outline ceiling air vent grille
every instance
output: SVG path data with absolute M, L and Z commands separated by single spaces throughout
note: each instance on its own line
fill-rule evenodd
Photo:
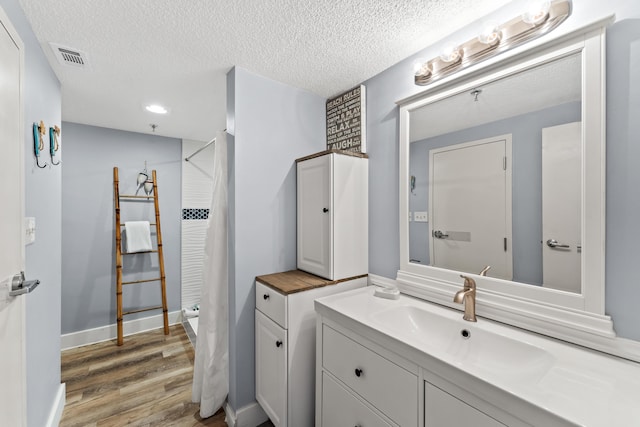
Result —
M 76 49 L 60 45 L 54 43 L 50 43 L 54 53 L 59 63 L 63 65 L 70 66 L 78 68 L 85 68 L 88 66 L 88 62 L 87 55 L 83 52 Z

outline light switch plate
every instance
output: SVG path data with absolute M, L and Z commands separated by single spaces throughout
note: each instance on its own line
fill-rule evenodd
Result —
M 414 214 L 414 221 L 417 222 L 428 222 L 428 212 L 424 211 L 415 211 Z
M 24 221 L 25 227 L 25 245 L 31 244 L 35 242 L 35 240 L 36 234 L 35 236 L 36 228 L 36 222 L 35 217 L 26 217 Z

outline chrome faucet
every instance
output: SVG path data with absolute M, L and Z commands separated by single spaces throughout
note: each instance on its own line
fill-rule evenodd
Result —
M 474 279 L 464 275 L 459 276 L 464 279 L 464 288 L 455 294 L 453 300 L 456 303 L 464 304 L 464 312 L 463 319 L 472 322 L 476 322 L 477 320 L 475 312 L 476 294 L 476 283 Z M 487 266 L 478 274 L 481 276 L 486 276 L 487 271 L 492 267 Z

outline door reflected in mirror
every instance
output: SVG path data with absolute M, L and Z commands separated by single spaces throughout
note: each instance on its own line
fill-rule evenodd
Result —
M 576 293 L 581 293 L 582 213 L 582 84 L 581 53 L 575 53 L 479 86 L 473 89 L 444 98 L 411 111 L 409 123 L 409 177 L 409 262 L 477 274 L 487 265 L 492 265 L 487 276 Z

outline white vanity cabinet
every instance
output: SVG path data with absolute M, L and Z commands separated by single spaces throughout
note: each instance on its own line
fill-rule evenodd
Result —
M 335 325 L 321 324 L 318 329 L 319 348 L 317 352 L 317 364 L 318 374 L 316 389 L 319 405 L 316 409 L 316 426 L 328 427 L 341 425 L 368 426 L 418 426 L 418 413 L 420 393 L 420 384 L 417 365 L 396 357 L 371 343 L 367 343 Z M 338 398 L 334 393 L 343 396 Z
M 351 329 L 350 325 L 342 325 L 339 317 L 319 315 L 317 321 L 316 382 L 316 427 L 348 426 L 455 427 L 467 425 L 477 427 L 530 427 L 534 425 L 520 420 L 501 408 L 480 399 L 451 383 L 443 372 L 431 372 L 422 365 L 400 355 L 398 349 L 380 344 L 391 342 L 387 339 L 376 339 L 375 335 L 357 333 L 358 327 Z M 543 420 L 545 426 L 564 426 L 568 425 Z
M 327 151 L 296 160 L 297 166 L 297 268 L 331 280 L 336 280 L 368 273 L 368 160 L 364 154 L 335 151 Z
M 302 427 L 314 425 L 315 322 L 314 299 L 344 291 L 366 286 L 367 280 L 366 276 L 350 278 L 343 281 L 331 281 L 297 270 L 256 277 L 255 341 L 256 379 L 256 399 L 276 427 Z
M 464 321 L 460 312 L 401 294 L 396 300 L 376 296 L 375 286 L 368 287 L 318 299 L 314 302 L 317 315 L 316 350 L 316 427 L 348 426 L 491 427 L 577 427 L 640 426 L 640 364 L 598 353 L 482 318 L 475 322 Z

